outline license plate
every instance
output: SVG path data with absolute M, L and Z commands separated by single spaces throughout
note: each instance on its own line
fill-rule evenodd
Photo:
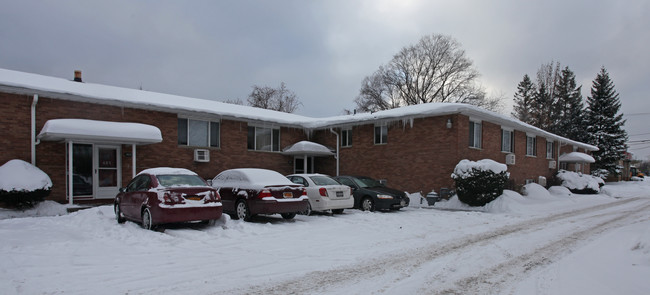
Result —
M 343 192 L 341 191 L 337 191 L 336 193 L 336 197 L 341 198 L 343 197 Z
M 291 192 L 284 192 L 283 195 L 284 198 L 293 198 L 293 193 Z

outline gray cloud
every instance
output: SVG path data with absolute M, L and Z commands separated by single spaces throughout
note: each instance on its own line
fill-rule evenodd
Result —
M 0 18 L 0 67 L 71 79 L 74 69 L 82 69 L 85 81 L 196 97 L 220 100 L 239 98 L 245 100 L 253 85 L 277 86 L 284 81 L 304 102 L 298 113 L 318 117 L 340 114 L 344 108 L 352 109 L 362 79 L 390 60 L 402 47 L 416 42 L 424 35 L 434 33 L 448 34 L 458 40 L 481 73 L 481 83 L 493 94 L 502 94 L 510 101 L 518 83 L 525 74 L 534 75 L 541 64 L 554 60 L 572 69 L 583 86 L 583 97 L 588 97 L 591 82 L 602 65 L 607 68 L 620 94 L 624 113 L 650 113 L 650 105 L 647 101 L 650 61 L 648 50 L 650 46 L 650 4 L 646 1 L 481 1 L 369 1 L 151 1 L 27 1 L 3 3 Z M 637 115 L 628 117 L 627 129 L 630 134 L 644 133 L 649 116 Z M 631 150 L 641 157 L 650 156 L 650 148 Z

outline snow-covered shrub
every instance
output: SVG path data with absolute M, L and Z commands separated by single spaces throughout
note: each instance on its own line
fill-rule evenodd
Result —
M 599 178 L 604 180 L 605 179 L 610 175 L 610 172 L 608 170 L 604 169 L 596 169 L 591 172 L 591 175 Z
M 581 194 L 596 194 L 600 192 L 600 188 L 605 184 L 602 178 L 590 175 L 585 175 L 581 173 L 568 171 L 564 170 L 560 170 L 556 177 L 562 181 L 562 186 L 568 188 L 572 193 Z
M 21 209 L 26 208 L 30 208 L 42 201 L 48 196 L 51 190 L 52 182 L 48 175 L 36 167 L 24 161 L 15 159 L 9 161 L 0 167 L 0 203 L 4 203 L 7 206 Z
M 522 189 L 522 195 L 528 197 L 538 197 L 543 199 L 545 198 L 547 199 L 551 197 L 551 193 L 542 186 L 536 183 L 530 183 L 525 185 L 524 185 Z
M 455 180 L 456 192 L 460 201 L 471 206 L 483 206 L 492 201 L 501 195 L 509 178 L 506 165 L 488 159 L 484 159 L 476 162 L 467 160 L 462 160 L 457 164 L 451 177 Z

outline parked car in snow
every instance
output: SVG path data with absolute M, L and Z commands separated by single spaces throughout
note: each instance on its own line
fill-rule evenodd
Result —
M 163 167 L 143 170 L 133 178 L 125 188 L 121 188 L 114 201 L 114 210 L 118 224 L 128 220 L 140 222 L 144 228 L 152 230 L 162 224 L 195 221 L 202 221 L 209 224 L 220 218 L 222 214 L 222 205 L 219 194 L 194 172 L 181 168 L 174 168 Z
M 354 204 L 354 199 L 352 196 L 352 189 L 346 185 L 342 185 L 332 178 L 323 174 L 293 174 L 286 177 L 293 182 L 304 186 L 309 198 L 309 207 L 303 214 L 310 215 L 312 211 L 323 211 L 332 210 L 332 213 L 339 214 L 343 213 L 344 209 L 353 208 Z
M 307 210 L 309 204 L 305 189 L 302 185 L 295 184 L 279 173 L 271 170 L 252 168 L 240 168 L 223 171 L 212 180 L 212 185 L 219 193 L 222 199 L 224 212 L 230 214 L 233 219 L 241 219 L 248 221 L 257 214 L 280 214 L 285 219 L 293 219 L 297 213 Z
M 385 210 L 398 210 L 409 205 L 410 200 L 405 192 L 387 187 L 382 184 L 378 181 L 372 178 L 363 176 L 338 176 L 333 178 L 339 182 L 352 188 L 354 200 L 354 207 L 364 211 Z

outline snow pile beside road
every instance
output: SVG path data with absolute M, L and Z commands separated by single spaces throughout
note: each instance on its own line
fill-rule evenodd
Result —
M 53 201 L 46 200 L 35 205 L 34 207 L 24 211 L 20 210 L 4 209 L 0 208 L 0 220 L 4 219 L 13 218 L 33 217 L 50 216 L 58 216 L 67 214 L 67 206 L 58 203 Z

